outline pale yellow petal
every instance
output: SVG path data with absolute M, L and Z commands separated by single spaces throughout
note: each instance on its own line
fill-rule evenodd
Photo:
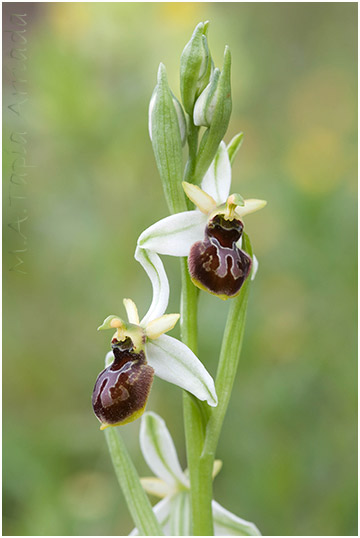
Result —
M 135 304 L 131 299 L 127 298 L 123 299 L 123 301 L 127 314 L 129 322 L 133 324 L 139 325 L 139 317 L 137 308 Z
M 183 188 L 187 196 L 203 213 L 207 214 L 214 210 L 217 204 L 213 198 L 199 187 L 196 185 L 186 182 L 182 182 Z
M 145 491 L 150 494 L 162 498 L 172 495 L 175 492 L 174 488 L 161 479 L 153 477 L 140 478 L 140 480 L 142 485 Z
M 235 215 L 240 218 L 248 214 L 252 213 L 261 209 L 267 205 L 267 201 L 263 200 L 255 199 L 246 199 L 248 200 L 244 200 L 244 205 L 242 206 L 237 206 L 235 210 Z
M 213 479 L 218 475 L 221 469 L 223 464 L 221 460 L 215 460 L 213 465 L 212 478 Z
M 145 331 L 148 338 L 155 339 L 167 332 L 171 330 L 175 325 L 180 317 L 180 314 L 168 314 L 160 317 L 154 320 L 147 324 Z

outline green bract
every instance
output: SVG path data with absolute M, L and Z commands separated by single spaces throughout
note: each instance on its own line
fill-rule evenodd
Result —
M 180 65 L 180 85 L 182 101 L 187 114 L 192 115 L 195 102 L 197 98 L 209 82 L 212 64 L 206 37 L 208 26 L 208 21 L 197 25 L 189 42 L 185 47 L 181 56 Z
M 231 82 L 230 78 L 231 68 L 231 56 L 229 48 L 225 47 L 223 68 L 221 72 L 216 68 L 209 83 L 196 102 L 194 109 L 194 124 L 198 126 L 202 125 L 208 127 L 201 140 L 196 158 L 195 175 L 195 183 L 200 182 L 210 165 L 215 156 L 220 143 L 226 132 L 229 122 L 232 108 L 231 93 Z

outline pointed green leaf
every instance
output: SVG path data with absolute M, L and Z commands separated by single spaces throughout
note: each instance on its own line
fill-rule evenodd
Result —
M 228 143 L 227 149 L 231 165 L 233 164 L 236 155 L 242 144 L 243 140 L 243 133 L 241 132 L 233 137 L 229 144 Z

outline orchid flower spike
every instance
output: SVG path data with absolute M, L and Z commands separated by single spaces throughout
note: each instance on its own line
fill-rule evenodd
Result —
M 152 225 L 141 234 L 138 240 L 138 246 L 162 254 L 176 256 L 188 256 L 189 270 L 193 283 L 200 288 L 224 299 L 237 296 L 242 285 L 252 269 L 255 276 L 258 261 L 240 249 L 244 225 L 241 218 L 264 207 L 267 202 L 263 200 L 253 199 L 244 200 L 238 193 L 229 195 L 231 183 L 231 164 L 225 143 L 221 142 L 218 151 L 201 184 L 201 188 L 193 184 L 183 182 L 184 191 L 190 200 L 198 207 L 194 210 L 178 213 L 165 218 Z
M 191 536 L 190 486 L 187 473 L 182 470 L 179 462 L 174 443 L 163 419 L 155 413 L 147 412 L 142 416 L 140 432 L 140 445 L 144 458 L 156 477 L 142 478 L 141 482 L 145 491 L 162 499 L 153 508 L 154 513 L 157 518 L 165 536 Z M 224 508 L 213 499 L 212 506 L 215 536 L 260 536 L 260 532 L 254 524 L 238 517 Z M 213 471 L 213 479 L 218 474 L 222 465 L 221 461 L 215 459 Z M 136 537 L 139 533 L 136 528 L 129 534 Z
M 99 375 L 96 381 L 92 398 L 93 409 L 101 424 L 101 429 L 111 426 L 124 425 L 138 418 L 144 411 L 152 384 L 154 374 L 161 378 L 182 388 L 193 394 L 200 400 L 206 400 L 210 406 L 217 406 L 217 398 L 213 379 L 193 352 L 184 344 L 176 339 L 164 334 L 173 328 L 179 319 L 180 314 L 165 314 L 169 297 L 169 283 L 161 260 L 156 253 L 137 248 L 135 255 L 136 260 L 140 262 L 151 280 L 153 289 L 153 300 L 147 313 L 140 322 L 136 304 L 130 299 L 124 299 L 123 303 L 128 317 L 128 322 L 115 315 L 108 316 L 98 330 L 114 329 L 115 332 L 111 341 L 112 351 L 107 354 L 105 361 L 106 368 Z

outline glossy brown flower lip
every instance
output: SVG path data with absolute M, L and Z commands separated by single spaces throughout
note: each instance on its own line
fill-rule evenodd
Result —
M 145 351 L 135 352 L 131 340 L 128 336 L 123 342 L 113 341 L 112 345 L 114 358 L 113 362 L 99 374 L 94 387 L 92 398 L 93 411 L 102 424 L 101 429 L 111 426 L 126 424 L 138 418 L 144 411 L 153 381 L 154 369 L 146 363 Z
M 206 226 L 204 239 L 195 243 L 192 247 L 188 259 L 189 273 L 194 284 L 199 288 L 218 296 L 223 299 L 234 297 L 239 293 L 242 286 L 250 272 L 252 264 L 251 258 L 235 244 L 239 241 L 243 228 L 243 223 L 239 220 L 226 220 L 224 216 L 220 214 L 214 216 Z

